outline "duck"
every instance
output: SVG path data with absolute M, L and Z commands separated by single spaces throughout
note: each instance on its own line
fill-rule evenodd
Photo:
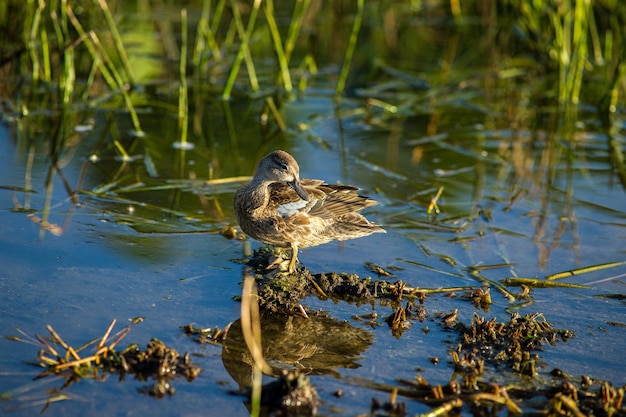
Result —
M 299 249 L 311 247 L 334 241 L 342 241 L 367 236 L 374 233 L 386 233 L 381 226 L 368 220 L 358 212 L 363 209 L 378 204 L 376 200 L 360 195 L 358 188 L 350 185 L 330 184 L 318 179 L 300 179 L 299 165 L 293 156 L 282 150 L 277 150 L 270 153 L 260 160 L 251 182 L 238 189 L 234 195 L 233 203 L 236 219 L 242 231 L 249 236 L 265 244 L 275 247 L 292 249 L 287 270 L 290 274 L 295 272 Z

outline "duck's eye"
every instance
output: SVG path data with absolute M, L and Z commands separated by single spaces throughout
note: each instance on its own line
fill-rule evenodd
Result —
M 277 155 L 273 155 L 273 158 L 272 158 L 275 165 L 275 166 L 279 167 L 282 171 L 288 171 L 288 165 L 286 161 L 284 159 Z

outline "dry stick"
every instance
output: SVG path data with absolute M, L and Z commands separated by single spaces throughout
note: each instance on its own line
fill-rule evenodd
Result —
M 109 326 L 98 345 L 97 346 L 98 350 L 99 349 L 104 346 L 116 322 L 116 319 L 113 319 Z
M 38 361 L 43 362 L 49 366 L 58 366 L 60 362 L 59 361 L 49 357 L 45 355 L 45 352 L 41 351 L 38 356 Z
M 110 344 L 108 348 L 109 350 L 113 350 L 116 345 L 131 331 L 131 326 L 129 325 L 119 333 L 116 339 Z
M 242 332 L 247 346 L 254 360 L 256 366 L 262 371 L 268 373 L 272 372 L 271 368 L 264 359 L 263 355 L 261 337 L 260 316 L 255 281 L 253 277 L 247 276 L 244 281 L 242 296 L 241 319 Z
M 54 329 L 49 325 L 45 326 L 51 334 L 63 348 L 67 350 L 68 352 L 74 359 L 78 360 L 82 359 L 80 357 L 70 345 L 66 343 Z
M 460 408 L 464 402 L 460 398 L 456 398 L 448 402 L 447 402 L 425 414 L 421 414 L 420 417 L 436 417 L 446 415 L 451 411 L 456 408 Z
M 98 360 L 98 356 L 94 355 L 89 357 L 78 359 L 74 361 L 68 362 L 63 363 L 55 366 L 55 371 L 59 371 L 64 369 L 69 368 L 85 363 L 93 362 Z
M 553 399 L 560 402 L 577 417 L 584 417 L 587 415 L 581 412 L 576 403 L 573 399 L 566 395 L 563 395 L 563 393 L 557 393 Z
M 58 358 L 62 358 L 61 357 L 55 349 L 46 341 L 41 336 L 37 335 L 35 335 L 35 336 L 40 343 L 52 354 Z
M 260 411 L 261 394 L 262 384 L 262 375 L 263 371 L 270 373 L 271 369 L 263 357 L 261 339 L 260 317 L 257 298 L 255 282 L 254 277 L 246 276 L 244 280 L 241 303 L 241 327 L 244 340 L 253 359 L 254 364 L 253 369 L 253 381 L 251 401 L 251 416 L 258 416 Z

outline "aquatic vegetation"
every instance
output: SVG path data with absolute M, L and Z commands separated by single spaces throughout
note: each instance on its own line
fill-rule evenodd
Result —
M 176 391 L 171 383 L 182 376 L 188 381 L 193 381 L 202 370 L 192 362 L 188 354 L 181 355 L 175 350 L 168 347 L 161 341 L 152 339 L 143 350 L 137 344 L 132 344 L 122 350 L 115 348 L 130 331 L 132 326 L 142 321 L 139 317 L 131 324 L 116 334 L 110 335 L 117 320 L 113 320 L 103 336 L 83 344 L 76 348 L 66 343 L 56 331 L 49 324 L 47 328 L 51 338 L 45 338 L 35 334 L 34 338 L 21 332 L 22 337 L 12 335 L 11 340 L 34 344 L 40 344 L 42 348 L 39 352 L 35 365 L 44 369 L 35 379 L 50 377 L 60 378 L 64 380 L 60 392 L 85 379 L 105 380 L 112 374 L 119 375 L 119 380 L 123 381 L 126 375 L 132 375 L 139 381 L 154 380 L 152 384 L 140 389 L 140 392 L 159 398 L 173 395 Z M 46 410 L 52 402 L 70 398 L 62 395 L 50 395 L 42 411 Z M 94 352 L 82 357 L 78 354 L 92 347 Z M 5 395 L 4 401 L 11 400 L 10 395 Z

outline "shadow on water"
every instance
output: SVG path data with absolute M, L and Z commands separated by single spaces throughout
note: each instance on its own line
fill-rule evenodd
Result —
M 144 347 L 153 337 L 191 358 L 203 371 L 194 381 L 173 380 L 174 395 L 161 401 L 144 394 L 145 380 L 102 373 L 99 383 L 83 380 L 64 388 L 63 376 L 34 379 L 42 370 L 30 365 L 41 346 L 0 339 L 0 408 L 17 416 L 45 408 L 46 415 L 144 413 L 249 415 L 243 397 L 229 395 L 250 384 L 252 361 L 239 333 L 241 283 L 246 260 L 263 246 L 238 232 L 231 203 L 234 191 L 249 180 L 259 159 L 273 149 L 285 149 L 298 160 L 302 177 L 355 185 L 381 203 L 364 214 L 387 230 L 387 234 L 303 249 L 298 258 L 315 277 L 334 272 L 359 275 L 371 298 L 360 300 L 311 295 L 299 301 L 312 318 L 267 314 L 261 320 L 264 354 L 275 378 L 282 370 L 297 369 L 309 375 L 322 399 L 321 414 L 352 415 L 369 411 L 371 402 L 397 398 L 411 414 L 426 412 L 455 395 L 456 382 L 466 390 L 484 384 L 512 386 L 514 400 L 526 411 L 542 408 L 523 399 L 555 385 L 599 389 L 603 380 L 617 387 L 626 384 L 623 355 L 626 344 L 624 309 L 626 170 L 624 163 L 624 9 L 615 4 L 612 10 L 587 9 L 589 43 L 576 43 L 566 24 L 584 11 L 565 1 L 561 10 L 533 10 L 516 1 L 470 3 L 465 10 L 448 9 L 457 2 L 435 2 L 420 6 L 399 2 L 331 3 L 304 1 L 279 10 L 225 2 L 194 2 L 184 15 L 174 6 L 141 6 L 108 2 L 121 34 L 121 47 L 102 7 L 50 11 L 43 4 L 27 14 L 19 1 L 0 6 L 0 24 L 8 37 L 1 43 L 0 206 L 0 333 L 4 336 L 45 334 L 48 323 L 74 347 L 101 336 L 113 318 L 123 325 L 137 316 L 143 318 L 123 340 Z M 491 357 L 479 334 L 492 332 L 522 324 L 542 328 L 524 364 L 532 363 L 531 376 Z M 190 323 L 201 328 L 229 329 L 224 343 L 196 344 L 179 328 Z M 379 279 L 398 293 L 384 298 L 369 284 Z M 350 38 L 360 11 L 364 16 L 350 56 Z M 481 367 L 478 350 L 487 358 L 479 380 L 467 376 Z M 188 18 L 189 43 L 179 31 Z M 563 22 L 561 36 L 553 37 L 555 22 Z

